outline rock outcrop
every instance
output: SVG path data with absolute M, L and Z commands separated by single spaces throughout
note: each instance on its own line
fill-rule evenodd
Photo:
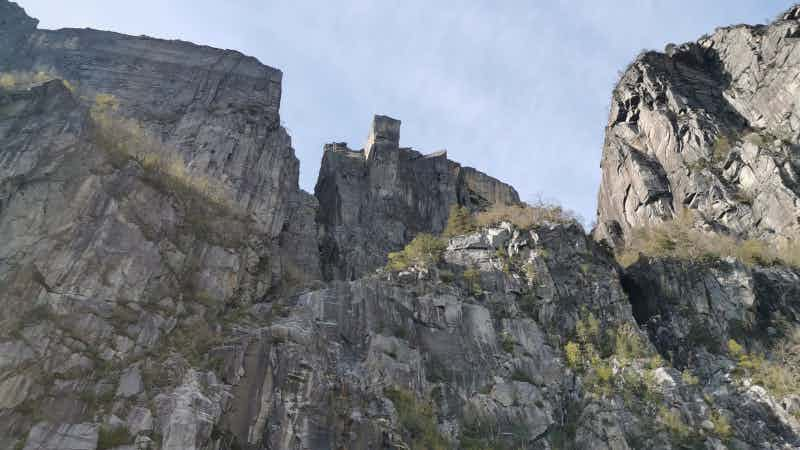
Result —
M 350 150 L 345 143 L 326 144 L 315 193 L 320 205 L 318 215 L 322 269 L 325 280 L 353 280 L 385 264 L 387 253 L 402 249 L 416 234 L 424 232 L 438 234 L 444 229 L 451 205 L 457 204 L 476 210 L 494 204 L 520 204 L 519 196 L 513 188 L 476 170 L 449 160 L 445 151 L 424 155 L 412 149 L 399 147 L 400 121 L 384 116 L 375 116 L 364 150 Z
M 748 267 L 734 260 L 710 262 L 684 262 L 675 260 L 643 258 L 625 270 L 623 281 L 627 288 L 636 318 L 651 335 L 651 340 L 660 352 L 680 367 L 697 363 L 697 358 L 705 352 L 725 353 L 728 340 L 733 339 L 756 351 L 765 352 L 774 348 L 776 344 L 792 333 L 800 313 L 796 299 L 800 298 L 800 273 L 795 269 L 784 267 Z
M 320 278 L 314 197 L 298 189 L 298 163 L 279 118 L 281 73 L 241 54 L 184 43 L 89 30 L 42 31 L 16 4 L 4 1 L 0 2 L 0 293 L 0 354 L 0 447 L 12 448 L 30 431 L 29 448 L 93 448 L 107 427 L 116 428 L 128 417 L 154 417 L 164 448 L 199 448 L 205 445 L 224 404 L 226 388 L 213 377 L 208 351 L 222 337 L 225 317 L 248 305 L 297 289 L 300 285 Z
M 783 243 L 800 239 L 800 187 L 797 180 L 798 161 L 797 150 L 800 122 L 798 111 L 800 58 L 796 12 L 795 7 L 770 25 L 743 25 L 721 28 L 695 42 L 669 47 L 666 53 L 650 51 L 642 54 L 628 67 L 614 91 L 601 164 L 602 182 L 599 193 L 596 237 L 616 247 L 624 244 L 634 228 L 669 221 L 686 208 L 698 212 L 705 226 L 742 237 L 763 239 Z

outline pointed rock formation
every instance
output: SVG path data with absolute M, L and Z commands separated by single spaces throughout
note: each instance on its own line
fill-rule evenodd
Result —
M 798 101 L 800 97 L 800 23 L 796 19 L 796 9 L 792 9 L 780 19 L 768 25 L 740 25 L 722 28 L 696 42 L 675 46 L 667 54 L 650 51 L 642 54 L 628 67 L 614 91 L 601 164 L 602 181 L 599 193 L 596 236 L 614 246 L 624 245 L 633 229 L 672 220 L 683 208 L 697 212 L 704 226 L 741 237 L 764 239 L 777 243 L 800 240 L 800 187 L 798 183 L 800 120 Z
M 449 160 L 445 151 L 424 155 L 410 148 L 400 148 L 400 121 L 380 114 L 374 118 L 364 150 L 352 150 L 344 143 L 326 144 L 315 194 L 320 204 L 317 219 L 320 231 L 321 264 L 325 280 L 353 280 L 385 264 L 387 253 L 401 249 L 418 233 L 442 233 L 452 204 L 460 204 L 474 210 L 496 203 L 519 204 L 519 195 L 512 187 L 482 173 Z

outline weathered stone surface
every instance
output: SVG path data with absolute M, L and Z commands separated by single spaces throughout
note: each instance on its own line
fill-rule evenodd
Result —
M 318 217 L 323 274 L 326 280 L 353 280 L 385 264 L 387 253 L 401 249 L 418 233 L 442 233 L 452 204 L 459 204 L 475 209 L 495 203 L 518 204 L 520 198 L 513 188 L 493 178 L 449 160 L 445 151 L 424 155 L 412 149 L 399 147 L 400 121 L 384 116 L 375 116 L 368 139 L 366 150 L 352 150 L 342 143 L 326 144 L 315 194 L 320 204 Z
M 117 397 L 132 397 L 142 392 L 144 388 L 139 368 L 138 366 L 132 366 L 124 371 L 120 376 L 119 383 L 116 393 Z
M 355 151 L 342 144 L 327 145 L 314 197 L 297 189 L 297 162 L 279 118 L 281 73 L 241 54 L 191 44 L 88 30 L 44 31 L 15 4 L 0 0 L 0 343 L 0 448 L 91 450 L 112 439 L 122 448 L 179 449 L 570 448 L 800 448 L 798 393 L 767 389 L 764 380 L 748 379 L 721 344 L 733 336 L 750 351 L 771 353 L 776 340 L 797 324 L 800 274 L 784 267 L 746 267 L 736 263 L 641 260 L 623 273 L 608 250 L 573 223 L 544 223 L 523 230 L 507 222 L 450 239 L 439 263 L 390 273 L 381 268 L 389 251 L 399 250 L 419 233 L 441 233 L 452 204 L 477 210 L 494 203 L 519 203 L 513 187 L 449 160 L 444 152 L 425 155 L 400 146 L 400 121 L 376 115 L 364 150 Z M 616 89 L 604 155 L 600 221 L 594 235 L 620 245 L 633 227 L 670 219 L 683 204 L 701 212 L 712 227 L 744 236 L 782 240 L 795 234 L 796 42 L 798 7 L 768 27 L 728 27 L 701 41 L 638 58 Z M 106 101 L 116 105 L 110 118 L 142 135 L 153 153 L 119 154 L 120 142 L 140 142 L 137 136 L 109 136 L 96 107 Z M 731 148 L 714 156 L 711 145 L 719 135 L 729 135 Z M 223 189 L 212 193 L 191 180 L 219 180 Z M 154 158 L 170 161 L 174 172 L 153 172 Z M 711 339 L 696 342 L 698 329 Z
M 689 262 L 643 258 L 626 270 L 623 281 L 629 294 L 635 316 L 650 334 L 651 340 L 662 353 L 672 358 L 674 363 L 682 367 L 693 362 L 699 352 L 708 351 L 724 354 L 727 341 L 733 339 L 754 350 L 768 351 L 786 330 L 779 330 L 800 317 L 800 305 L 796 301 L 800 296 L 800 272 L 784 267 L 747 267 L 735 261 L 720 261 L 715 263 Z
M 23 450 L 96 450 L 98 439 L 98 426 L 94 424 L 78 424 L 70 425 L 66 424 L 56 425 L 42 422 L 32 428 L 26 444 Z
M 40 30 L 18 5 L 0 0 L 0 278 L 0 446 L 17 444 L 39 420 L 47 420 L 57 431 L 62 424 L 99 422 L 102 417 L 125 417 L 130 409 L 172 394 L 193 365 L 199 370 L 212 364 L 206 351 L 221 338 L 226 312 L 282 294 L 320 278 L 314 197 L 298 189 L 298 163 L 279 117 L 281 73 L 241 54 L 192 44 L 90 30 Z M 208 415 L 209 405 L 190 421 L 177 414 L 154 428 L 146 419 L 134 419 L 130 425 L 179 449 L 190 440 L 204 446 L 218 416 Z M 107 115 L 96 112 L 103 100 L 114 104 Z M 28 442 L 51 442 L 38 431 Z M 217 410 L 225 401 L 211 395 Z
M 556 227 L 522 233 L 509 225 L 453 240 L 483 242 L 482 249 L 455 246 L 444 255 L 454 273 L 473 266 L 469 256 L 458 257 L 454 254 L 490 250 L 494 260 L 481 275 L 485 293 L 474 297 L 462 282 L 441 283 L 432 272 L 409 284 L 380 274 L 349 282 L 335 282 L 327 288 L 298 296 L 287 317 L 274 321 L 270 327 L 254 330 L 230 354 L 229 380 L 238 378 L 231 407 L 223 416 L 240 444 L 269 448 L 378 448 L 387 444 L 386 432 L 399 426 L 386 401 L 384 387 L 399 386 L 424 399 L 432 399 L 438 406 L 437 422 L 457 442 L 466 417 L 495 422 L 499 443 L 504 430 L 525 429 L 526 442 L 538 442 L 531 448 L 547 448 L 548 432 L 563 425 L 559 411 L 564 405 L 560 396 L 571 384 L 571 377 L 564 377 L 559 348 L 552 348 L 546 329 L 572 329 L 581 306 L 599 311 L 606 307 L 608 321 L 633 323 L 633 317 L 614 273 L 613 261 L 576 226 Z M 533 290 L 538 313 L 521 312 L 522 285 L 527 283 L 519 272 L 505 274 L 496 253 L 498 249 L 513 249 L 513 259 L 540 261 L 542 286 Z M 587 258 L 587 276 L 575 277 L 580 270 L 572 258 Z M 504 348 L 504 342 L 514 342 L 513 348 Z M 388 424 L 382 418 L 393 417 Z
M 800 26 L 790 10 L 783 18 L 767 26 L 738 25 L 718 29 L 713 35 L 673 48 L 667 54 L 647 52 L 639 56 L 625 72 L 614 91 L 601 165 L 603 175 L 599 193 L 596 237 L 616 246 L 623 244 L 633 228 L 670 220 L 684 207 L 699 212 L 706 223 L 739 236 L 783 242 L 800 238 L 797 143 L 800 132 L 800 117 L 796 100 L 800 92 L 797 30 Z
M 133 436 L 143 432 L 148 432 L 153 430 L 153 417 L 150 409 L 141 407 L 133 407 L 127 417 L 125 426 Z

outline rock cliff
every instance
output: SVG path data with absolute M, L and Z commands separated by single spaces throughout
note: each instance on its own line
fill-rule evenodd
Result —
M 685 255 L 642 254 L 622 267 L 617 260 L 638 229 L 669 223 L 687 208 L 695 213 L 689 227 L 753 242 L 788 245 L 796 238 L 796 41 L 800 8 L 793 8 L 771 25 L 726 27 L 699 41 L 639 56 L 615 88 L 603 159 L 598 224 L 593 237 L 558 209 L 542 210 L 522 204 L 514 188 L 438 153 L 426 155 L 400 145 L 400 121 L 375 115 L 364 149 L 354 150 L 339 142 L 325 146 L 314 196 L 297 188 L 298 163 L 280 119 L 281 72 L 242 54 L 192 44 L 90 30 L 42 30 L 16 3 L 0 2 L 0 448 L 34 449 L 459 449 L 800 448 L 800 310 L 800 270 L 784 261 L 715 254 Z M 448 225 L 451 206 L 461 220 Z M 670 247 L 681 229 L 659 245 Z M 387 266 L 388 252 L 402 255 Z
M 793 8 L 769 25 L 740 25 L 721 28 L 697 41 L 678 46 L 669 45 L 664 53 L 651 51 L 641 54 L 627 69 L 614 90 L 601 163 L 602 181 L 599 193 L 596 236 L 615 246 L 623 244 L 634 228 L 670 220 L 685 208 L 699 213 L 701 225 L 740 236 L 765 239 L 778 243 L 797 240 L 800 235 L 800 225 L 798 221 L 797 146 L 800 127 L 796 100 L 800 91 L 798 80 L 798 32 L 797 9 Z
M 385 264 L 388 252 L 399 250 L 419 232 L 439 234 L 443 231 L 451 205 L 457 204 L 476 210 L 492 204 L 520 204 L 519 196 L 513 188 L 487 175 L 449 160 L 445 151 L 424 155 L 412 149 L 399 147 L 400 121 L 384 116 L 375 116 L 367 142 L 363 150 L 351 150 L 343 143 L 326 144 L 315 193 L 320 205 L 318 216 L 321 238 L 321 263 L 325 279 L 353 280 Z

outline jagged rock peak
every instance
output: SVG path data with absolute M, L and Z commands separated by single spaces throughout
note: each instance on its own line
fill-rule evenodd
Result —
M 391 150 L 399 148 L 400 130 L 401 121 L 382 115 L 376 115 L 373 119 L 372 125 L 364 149 L 366 158 L 369 159 L 373 151 L 381 151 L 378 149 L 384 149 Z
M 692 43 L 668 46 L 666 53 L 648 52 L 641 54 L 627 69 L 614 90 L 601 163 L 602 180 L 599 192 L 596 237 L 616 246 L 624 245 L 633 229 L 671 220 L 687 208 L 699 216 L 697 225 L 738 236 L 781 242 L 800 239 L 798 169 L 800 161 L 796 149 L 800 127 L 797 99 L 800 95 L 800 49 L 796 6 L 770 25 L 725 27 Z
M 376 151 L 387 152 L 395 152 L 400 150 L 400 131 L 401 121 L 384 115 L 375 115 L 372 122 L 364 148 L 360 150 L 351 150 L 346 142 L 332 142 L 324 145 L 324 151 L 331 151 L 348 152 L 361 155 L 367 160 L 374 156 Z M 447 157 L 446 150 L 441 150 L 425 155 L 427 157 Z M 409 148 L 404 148 L 403 151 L 413 151 Z
M 320 205 L 317 220 L 322 238 L 320 244 L 323 273 L 327 279 L 353 279 L 384 265 L 389 252 L 399 250 L 419 233 L 439 233 L 443 230 L 451 205 L 458 203 L 473 209 L 480 209 L 494 203 L 519 204 L 519 196 L 512 187 L 480 172 L 449 160 L 445 151 L 425 155 L 410 148 L 399 147 L 401 121 L 382 115 L 375 115 L 364 150 L 352 150 L 344 143 L 332 143 L 326 145 L 315 193 Z
M 796 4 L 790 8 L 784 13 L 781 16 L 782 20 L 791 20 L 800 21 L 800 4 Z

